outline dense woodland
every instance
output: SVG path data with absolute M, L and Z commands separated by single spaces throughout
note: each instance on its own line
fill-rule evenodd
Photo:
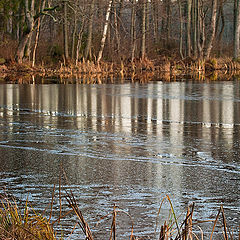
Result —
M 156 59 L 160 56 L 171 57 L 182 59 L 207 59 L 211 57 L 220 57 L 225 56 L 238 60 L 240 55 L 239 50 L 240 26 L 240 0 L 0 0 L 0 57 L 14 60 L 19 63 L 27 60 L 32 62 L 33 66 L 37 62 L 54 63 L 52 62 L 77 63 L 83 60 L 118 62 L 146 58 L 151 59 Z

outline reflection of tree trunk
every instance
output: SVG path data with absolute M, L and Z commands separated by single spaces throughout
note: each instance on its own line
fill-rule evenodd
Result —
M 236 2 L 236 11 L 235 9 L 236 13 L 235 21 L 234 25 L 235 23 L 234 36 L 234 58 L 237 59 L 240 57 L 239 43 L 240 33 L 240 0 L 235 0 Z
M 215 38 L 216 24 L 217 7 L 217 0 L 213 0 L 212 5 L 212 10 L 210 28 L 210 34 L 209 34 L 210 36 L 208 40 L 204 55 L 205 58 L 209 58 L 210 56 L 211 50 L 213 46 L 214 36 Z
M 109 22 L 110 12 L 113 0 L 109 0 L 108 8 L 107 9 L 105 23 L 103 31 L 101 43 L 99 52 L 97 60 L 97 62 L 101 62 L 100 61 L 102 58 L 103 51 L 105 44 L 107 33 Z
M 84 54 L 84 58 L 86 59 L 88 58 L 91 47 L 92 41 L 93 24 L 94 9 L 95 5 L 95 0 L 92 0 L 90 8 L 90 15 L 88 25 L 88 34 L 86 46 Z

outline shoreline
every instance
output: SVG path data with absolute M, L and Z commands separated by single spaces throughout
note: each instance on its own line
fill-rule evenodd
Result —
M 185 60 L 173 61 L 162 58 L 161 60 L 152 61 L 147 59 L 117 64 L 112 62 L 104 62 L 96 63 L 88 61 L 87 62 L 83 61 L 77 64 L 69 64 L 64 66 L 63 63 L 45 65 L 43 64 L 32 67 L 30 61 L 22 64 L 18 64 L 14 62 L 5 62 L 0 65 L 0 81 L 15 82 L 20 78 L 26 82 L 34 80 L 35 77 L 46 78 L 58 78 L 66 80 L 68 79 L 72 80 L 83 79 L 90 83 L 91 81 L 96 83 L 109 82 L 113 83 L 114 79 L 118 79 L 136 81 L 147 82 L 153 80 L 162 80 L 169 81 L 176 80 L 181 78 L 195 80 L 228 80 L 235 76 L 240 77 L 240 62 L 229 59 L 230 58 L 211 59 L 207 61 L 193 60 Z

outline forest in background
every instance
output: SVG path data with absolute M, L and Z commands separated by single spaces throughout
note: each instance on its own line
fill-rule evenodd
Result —
M 79 64 L 78 62 L 89 60 L 95 62 L 103 61 L 116 63 L 125 62 L 131 62 L 146 58 L 152 60 L 162 57 L 170 59 L 205 59 L 227 57 L 239 61 L 240 53 L 239 49 L 240 27 L 240 0 L 10 0 L 0 0 L 0 59 L 14 61 L 18 63 L 31 62 L 33 67 L 36 63 L 52 64 L 67 63 Z

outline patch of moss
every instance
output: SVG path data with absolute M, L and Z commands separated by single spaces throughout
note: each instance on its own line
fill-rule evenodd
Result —
M 7 61 L 3 58 L 0 58 L 0 65 L 3 64 L 7 63 L 5 62 Z

